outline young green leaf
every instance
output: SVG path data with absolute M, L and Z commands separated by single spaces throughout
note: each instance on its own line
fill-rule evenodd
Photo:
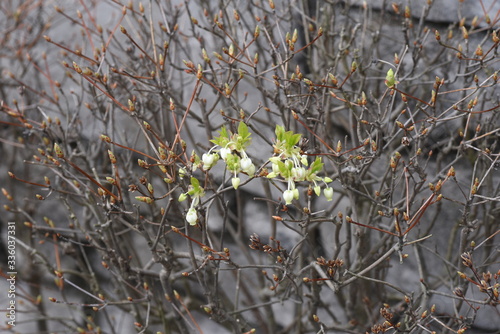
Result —
M 387 87 L 392 88 L 394 87 L 397 82 L 396 81 L 393 69 L 392 68 L 388 70 L 386 77 L 385 83 Z

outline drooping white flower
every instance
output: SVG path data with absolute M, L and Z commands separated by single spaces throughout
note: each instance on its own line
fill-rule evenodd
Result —
M 247 157 L 243 158 L 242 158 L 240 162 L 240 167 L 242 171 L 246 173 L 250 176 L 253 176 L 255 172 L 256 169 L 254 164 L 253 164 L 251 159 Z
M 214 166 L 218 159 L 218 155 L 214 153 L 210 154 L 204 153 L 202 156 L 203 165 L 203 169 L 205 170 L 209 170 L 210 168 Z
M 333 197 L 333 188 L 329 187 L 328 187 L 324 189 L 324 195 L 327 200 L 328 201 L 332 201 Z
M 234 189 L 237 189 L 241 181 L 240 178 L 236 177 L 233 177 L 232 180 L 232 184 Z
M 197 214 L 197 212 L 195 208 L 191 207 L 188 211 L 186 215 L 186 221 L 191 225 L 196 225 L 197 219 L 198 219 Z
M 285 201 L 286 206 L 287 205 L 291 204 L 294 198 L 294 191 L 289 189 L 287 190 L 285 190 L 283 194 L 283 197 Z
M 227 148 L 221 148 L 219 152 L 220 155 L 223 160 L 227 160 L 226 159 L 229 154 L 231 154 L 231 149 Z
M 278 164 L 273 162 L 272 165 L 272 172 L 276 174 L 277 175 L 279 175 L 280 171 L 279 169 L 279 165 Z
M 304 167 L 297 167 L 292 169 L 292 174 L 295 180 L 298 181 L 303 181 L 306 175 L 306 171 Z
M 249 176 L 253 176 L 255 174 L 256 168 L 254 164 L 250 164 L 252 165 L 245 171 Z
M 241 169 L 246 172 L 250 168 L 252 164 L 252 160 L 250 158 L 246 157 L 244 158 L 242 158 L 240 162 Z

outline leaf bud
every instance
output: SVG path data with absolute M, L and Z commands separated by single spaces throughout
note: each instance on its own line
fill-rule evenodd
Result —
M 150 197 L 144 196 L 136 196 L 135 199 L 142 202 L 149 204 L 152 204 L 154 201 L 154 199 Z
M 80 74 L 82 73 L 82 71 L 78 64 L 75 62 L 73 62 L 73 67 L 76 72 Z
M 338 81 L 336 77 L 331 73 L 329 73 L 329 78 L 332 83 L 332 84 L 335 88 L 338 84 Z
M 117 160 L 114 154 L 111 150 L 108 150 L 108 155 L 110 160 L 112 164 L 116 164 L 117 162 Z
M 64 154 L 60 146 L 56 143 L 54 145 L 54 151 L 56 154 L 58 158 L 63 158 L 64 156 Z
M 440 41 L 441 37 L 439 32 L 436 28 L 435 33 L 435 37 L 437 41 Z
M 462 31 L 462 35 L 464 39 L 468 39 L 469 38 L 469 34 L 465 26 L 462 25 L 461 27 Z
M 255 39 L 259 37 L 260 33 L 260 26 L 257 25 L 254 32 L 254 37 Z
M 411 16 L 411 11 L 409 6 L 406 6 L 405 9 L 404 17 L 407 19 L 409 19 Z
M 447 174 L 447 177 L 455 177 L 455 170 L 453 166 L 451 166 Z
M 198 68 L 197 71 L 196 76 L 198 80 L 201 80 L 203 76 L 203 69 L 201 65 L 202 64 L 198 64 Z
M 493 30 L 492 35 L 492 39 L 495 44 L 499 43 L 500 41 L 500 39 L 498 35 L 496 30 Z
M 130 112 L 134 112 L 136 109 L 135 110 L 135 105 L 133 101 L 130 99 L 128 99 L 128 104 L 129 110 Z
M 475 51 L 475 55 L 479 57 L 482 57 L 483 55 L 483 50 L 481 46 L 482 45 L 478 45 Z

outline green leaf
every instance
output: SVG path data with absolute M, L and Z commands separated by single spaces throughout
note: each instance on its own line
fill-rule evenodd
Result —
M 281 134 L 284 133 L 284 127 L 279 125 L 276 125 L 275 132 L 277 138 L 280 139 Z
M 294 136 L 292 131 L 289 132 L 291 132 L 290 141 L 290 145 L 294 146 L 295 145 L 299 143 L 297 142 L 299 142 L 301 138 L 301 134 L 294 134 Z
M 225 147 L 229 141 L 229 135 L 227 130 L 225 126 L 224 126 L 220 129 L 219 133 L 219 137 L 215 137 L 214 139 L 210 140 L 213 143 L 221 147 Z
M 317 157 L 313 163 L 311 165 L 309 169 L 310 173 L 314 173 L 315 174 L 321 171 L 323 167 L 322 159 L 319 157 Z
M 199 181 L 196 178 L 192 177 L 191 178 L 191 184 L 195 190 L 198 190 L 200 187 Z
M 248 132 L 248 127 L 245 122 L 240 122 L 238 128 L 238 134 L 244 139 L 248 138 L 250 135 L 249 130 Z
M 278 166 L 281 176 L 286 179 L 292 177 L 292 173 L 293 163 L 289 160 L 285 161 L 287 162 L 278 161 Z

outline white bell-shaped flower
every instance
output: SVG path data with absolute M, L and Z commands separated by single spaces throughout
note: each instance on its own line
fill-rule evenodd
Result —
M 233 177 L 232 180 L 232 184 L 234 189 L 237 189 L 241 181 L 240 178 L 236 177 Z
M 197 214 L 197 212 L 195 208 L 191 207 L 188 211 L 186 215 L 186 221 L 191 225 L 196 225 L 197 219 L 198 219 Z
M 328 187 L 324 189 L 324 195 L 327 200 L 328 201 L 332 201 L 333 197 L 333 188 L 329 187 Z
M 303 181 L 306 175 L 306 171 L 304 167 L 297 167 L 292 169 L 292 174 L 295 180 L 298 181 Z
M 221 148 L 219 152 L 220 155 L 223 160 L 227 160 L 226 159 L 229 154 L 231 154 L 231 149 L 227 148 Z
M 285 201 L 286 206 L 287 205 L 291 204 L 294 198 L 294 191 L 289 189 L 287 190 L 285 190 L 283 194 L 283 197 Z
M 202 156 L 203 165 L 203 169 L 205 170 L 209 170 L 217 161 L 217 154 L 210 154 L 204 153 Z
M 242 159 L 241 158 L 240 165 L 241 169 L 245 172 L 250 168 L 252 164 L 252 160 L 250 158 L 246 157 Z

